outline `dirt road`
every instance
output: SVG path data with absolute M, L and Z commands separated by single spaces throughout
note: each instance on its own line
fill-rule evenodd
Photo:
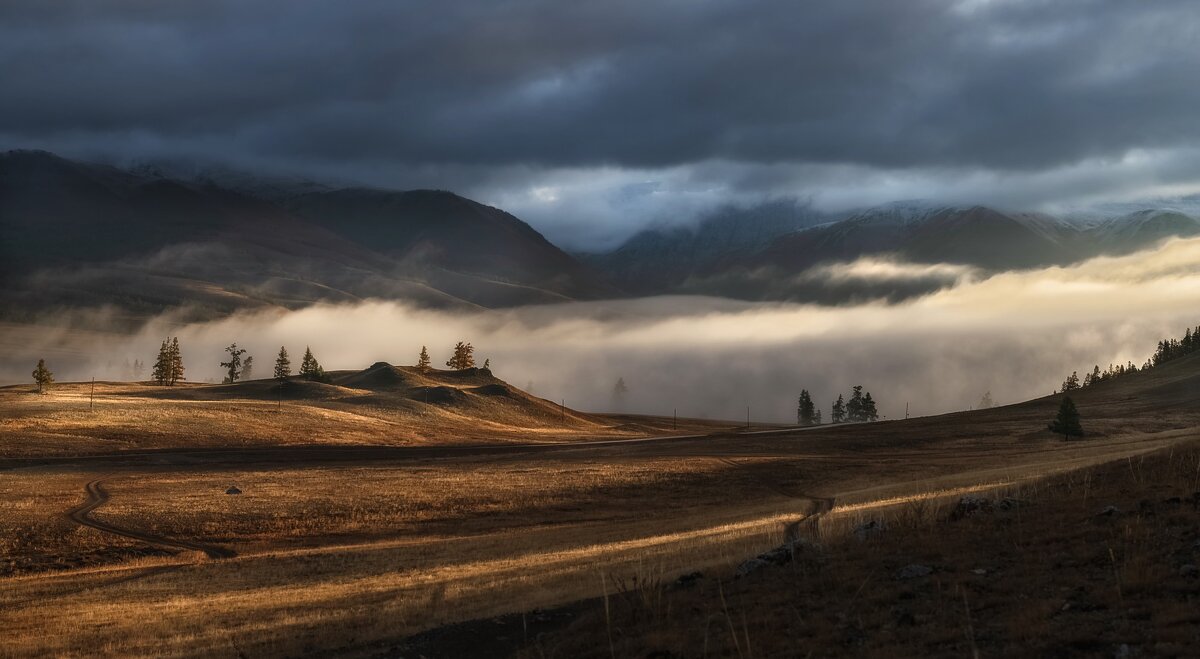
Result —
M 109 500 L 109 496 L 103 486 L 101 478 L 88 483 L 85 488 L 88 499 L 83 503 L 65 513 L 68 518 L 81 525 L 90 527 L 105 532 L 123 536 L 152 544 L 185 550 L 201 551 L 212 559 L 232 558 L 238 555 L 232 550 L 222 547 L 181 540 L 175 540 L 131 529 L 123 528 L 94 519 L 90 514 Z

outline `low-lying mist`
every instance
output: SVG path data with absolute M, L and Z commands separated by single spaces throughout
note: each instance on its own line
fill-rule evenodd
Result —
M 121 379 L 126 361 L 152 362 L 163 336 L 179 336 L 189 381 L 220 381 L 224 347 L 235 341 L 255 358 L 255 377 L 269 377 L 278 347 L 286 344 L 295 368 L 308 345 L 327 370 L 360 369 L 378 361 L 413 365 L 422 345 L 428 346 L 436 366 L 444 362 L 458 339 L 474 343 L 479 364 L 490 358 L 494 374 L 535 394 L 584 409 L 719 418 L 745 419 L 747 405 L 754 421 L 785 422 L 794 419 L 797 394 L 808 388 L 828 418 L 830 401 L 859 383 L 872 393 L 886 418 L 904 417 L 906 402 L 915 416 L 970 408 L 988 391 L 1001 405 L 1051 393 L 1072 370 L 1087 371 L 1095 364 L 1144 362 L 1158 341 L 1200 321 L 1200 239 L 1176 240 L 1153 250 L 1122 257 L 1097 258 L 1077 265 L 986 276 L 949 266 L 917 266 L 866 261 L 821 270 L 841 283 L 849 278 L 949 276 L 955 282 L 933 293 L 898 304 L 875 303 L 841 307 L 736 302 L 724 299 L 680 296 L 470 312 L 435 311 L 384 301 L 243 314 L 211 322 L 179 325 L 166 314 L 131 335 L 8 327 L 0 338 L 7 354 L 0 375 L 6 383 L 25 382 L 37 358 L 46 357 L 58 380 Z M 623 378 L 629 391 L 621 400 L 612 394 L 617 378 Z M 103 330 L 103 315 L 96 314 L 96 328 Z

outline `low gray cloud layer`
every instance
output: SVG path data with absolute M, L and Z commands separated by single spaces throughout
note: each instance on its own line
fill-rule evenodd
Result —
M 565 2 L 537 0 L 439 2 L 258 0 L 168 3 L 127 0 L 19 1 L 0 4 L 0 64 L 5 92 L 0 108 L 0 145 L 51 148 L 82 156 L 204 158 L 389 185 L 449 187 L 516 206 L 549 231 L 601 221 L 621 227 L 671 214 L 668 203 L 771 193 L 826 191 L 829 204 L 920 194 L 946 195 L 965 182 L 981 196 L 1032 204 L 1056 201 L 1040 189 L 1024 194 L 1010 181 L 1049 172 L 1069 180 L 1057 196 L 1095 195 L 1116 172 L 1135 181 L 1124 193 L 1195 182 L 1195 169 L 1162 171 L 1162 162 L 1188 162 L 1200 139 L 1197 32 L 1200 17 L 1191 1 L 1061 0 L 929 0 L 840 2 L 742 0 Z

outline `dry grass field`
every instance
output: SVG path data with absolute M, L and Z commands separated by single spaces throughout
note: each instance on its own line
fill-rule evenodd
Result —
M 403 424 L 426 405 L 411 398 L 423 383 L 389 389 L 350 386 L 344 373 L 336 395 L 285 399 L 285 414 L 269 413 L 277 403 L 250 388 L 186 387 L 172 392 L 138 385 L 106 385 L 91 414 L 81 385 L 65 385 L 43 398 L 10 387 L 0 394 L 5 452 L 0 464 L 0 625 L 6 633 L 0 656 L 154 656 L 375 655 L 408 652 L 414 634 L 453 623 L 526 612 L 610 594 L 610 615 L 627 616 L 609 648 L 609 627 L 587 612 L 538 644 L 507 632 L 506 646 L 471 626 L 478 647 L 548 656 L 595 654 L 641 655 L 657 648 L 688 656 L 703 654 L 705 637 L 714 655 L 748 656 L 789 653 L 765 640 L 792 611 L 777 599 L 802 593 L 815 611 L 827 593 L 846 618 L 803 629 L 816 656 L 887 647 L 886 635 L 844 647 L 836 634 L 878 623 L 855 618 L 867 604 L 889 615 L 888 596 L 907 603 L 888 576 L 898 562 L 927 560 L 963 579 L 925 581 L 910 608 L 914 620 L 949 621 L 911 648 L 963 654 L 959 582 L 976 577 L 966 538 L 943 544 L 941 536 L 975 528 L 976 521 L 942 529 L 942 503 L 966 492 L 1014 493 L 1035 512 L 1054 510 L 1060 497 L 1078 518 L 1119 499 L 1117 478 L 1084 475 L 1129 472 L 1136 481 L 1183 491 L 1200 420 L 1200 366 L 1191 357 L 1144 374 L 1090 388 L 1077 396 L 1089 438 L 1067 443 L 1043 430 L 1058 402 L 1050 398 L 992 410 L 873 424 L 743 433 L 692 423 L 683 437 L 617 442 L 607 440 L 671 431 L 663 422 L 584 415 L 555 427 L 552 405 L 536 430 L 537 402 L 511 407 L 502 429 L 483 423 L 455 438 L 453 415 L 467 428 L 475 399 L 437 412 L 446 435 L 412 436 L 374 424 Z M 827 572 L 799 562 L 787 579 L 811 579 L 780 595 L 754 590 L 754 579 L 739 580 L 737 607 L 723 618 L 711 613 L 739 562 L 784 541 L 818 514 Z M 1076 527 L 1053 516 L 1003 527 L 1022 548 L 1069 540 Z M 876 517 L 888 519 L 893 532 L 852 551 L 834 550 L 853 524 Z M 666 584 L 696 569 L 713 576 L 695 588 L 696 603 L 666 605 Z M 613 600 L 660 602 L 647 609 L 616 610 Z M 1127 565 L 1117 531 L 1108 540 L 1121 570 Z M 968 609 L 981 621 L 975 591 L 967 591 Z M 488 382 L 458 382 L 467 396 Z M 773 605 L 769 616 L 754 608 L 759 597 Z M 425 655 L 454 654 L 436 642 Z M 723 630 L 708 633 L 695 612 Z M 362 397 L 383 401 L 371 412 Z M 926 610 L 926 594 L 942 610 Z M 817 615 L 802 607 L 800 621 Z

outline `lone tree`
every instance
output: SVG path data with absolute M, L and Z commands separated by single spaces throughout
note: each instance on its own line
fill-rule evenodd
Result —
M 454 370 L 463 370 L 475 367 L 474 356 L 474 347 L 468 342 L 460 342 L 455 345 L 452 357 L 445 363 L 448 367 Z
M 241 380 L 251 380 L 253 372 L 253 356 L 247 356 L 243 363 L 241 374 Z
M 989 390 L 983 395 L 978 405 L 978 409 L 989 409 L 995 406 L 995 404 L 991 394 Z
M 816 424 L 816 415 L 815 406 L 808 390 L 802 390 L 798 400 L 797 416 L 798 424 L 802 426 L 810 426 Z
M 306 345 L 306 351 L 302 359 L 302 363 L 299 372 L 302 377 L 311 381 L 322 382 L 326 382 L 330 379 L 326 374 L 323 368 L 314 357 L 310 348 Z
M 839 394 L 837 400 L 833 403 L 831 411 L 831 423 L 838 424 L 846 422 L 846 406 L 843 395 Z
M 220 366 L 226 369 L 227 374 L 223 382 L 226 384 L 233 384 L 243 377 L 243 364 L 242 355 L 248 352 L 244 349 L 239 349 L 236 343 L 233 343 L 224 350 L 231 355 L 228 362 L 220 362 Z
M 54 382 L 52 372 L 47 368 L 43 359 L 39 359 L 36 367 L 32 374 L 33 379 L 38 386 L 38 393 L 44 393 L 46 387 Z
M 481 368 L 482 371 L 489 375 L 491 374 L 490 363 L 490 358 L 487 358 Z
M 423 345 L 420 352 L 417 364 L 417 368 L 420 372 L 425 373 L 431 371 L 431 362 L 428 351 L 426 346 Z
M 1068 441 L 1071 435 L 1082 437 L 1084 433 L 1080 421 L 1080 415 L 1072 399 L 1068 396 L 1064 396 L 1056 417 L 1053 422 L 1049 424 L 1048 429 L 1053 432 L 1064 435 L 1064 441 Z
M 275 363 L 274 374 L 274 378 L 280 381 L 281 385 L 291 374 L 290 360 L 285 347 L 281 346 Z
M 184 373 L 184 369 L 179 342 L 177 337 L 173 337 L 169 349 L 169 384 L 172 386 L 178 382 L 185 380 Z

